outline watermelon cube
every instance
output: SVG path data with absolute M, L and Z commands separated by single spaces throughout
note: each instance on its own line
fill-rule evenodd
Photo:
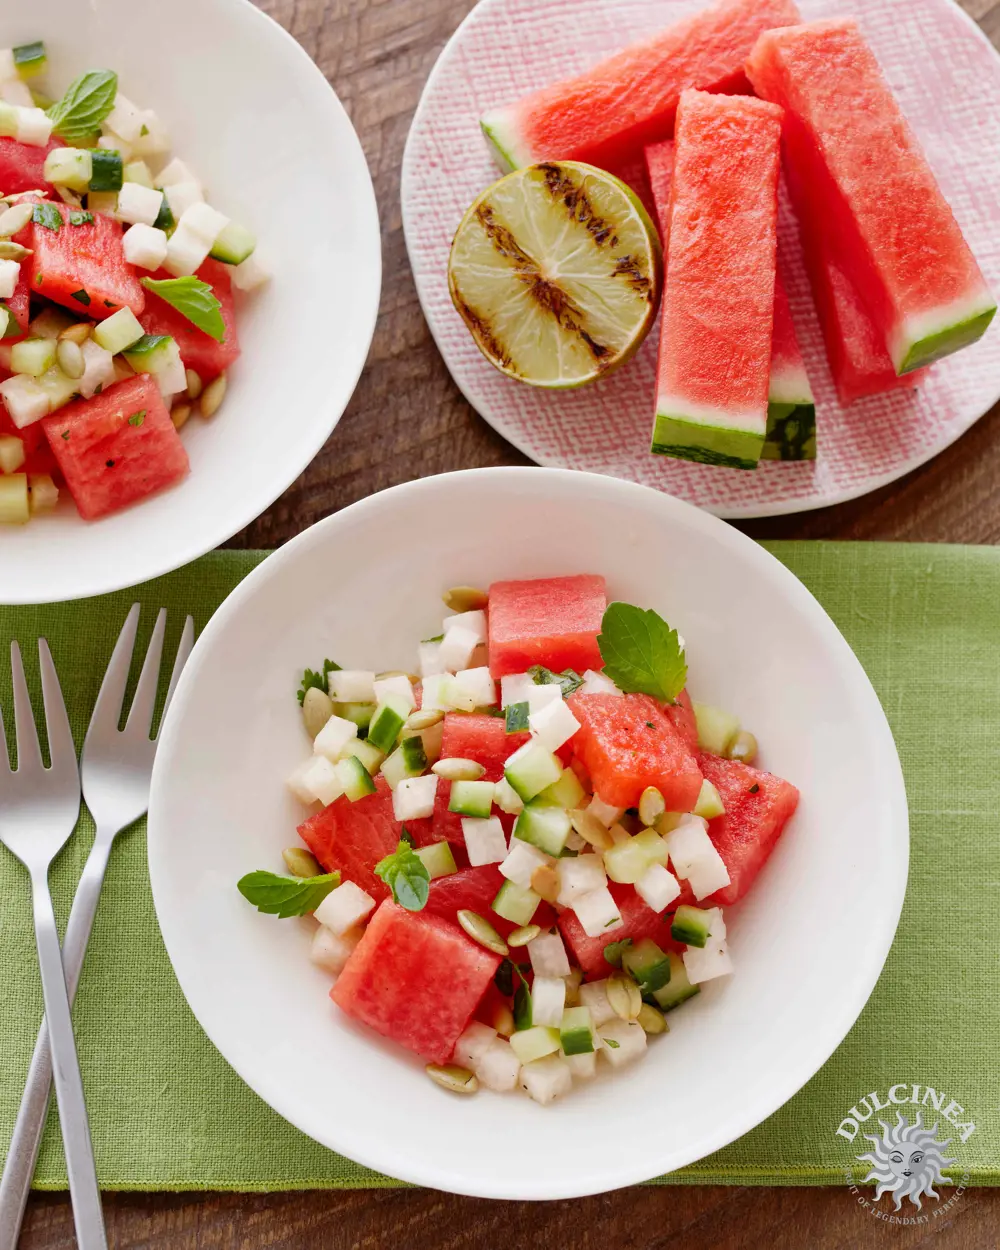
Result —
M 651 451 L 698 462 L 753 469 L 761 457 L 767 426 L 776 261 L 777 198 L 782 110 L 761 100 L 684 91 L 678 109 L 654 422 Z
M 698 732 L 697 723 L 690 697 L 686 689 L 681 691 L 673 705 L 665 705 L 664 710 L 680 737 L 692 751 L 696 750 L 698 741 Z
M 107 318 L 123 306 L 129 306 L 138 317 L 145 307 L 145 293 L 132 266 L 125 260 L 122 244 L 122 225 L 104 214 L 94 213 L 92 221 L 74 225 L 70 223 L 70 215 L 74 210 L 68 205 L 56 202 L 51 206 L 62 218 L 62 225 L 54 230 L 36 222 L 32 230 L 32 288 L 34 292 L 95 320 Z
M 447 713 L 443 723 L 441 758 L 461 758 L 474 760 L 485 768 L 484 780 L 496 782 L 504 776 L 504 761 L 529 739 L 529 733 L 506 734 L 504 719 L 483 714 Z M 460 814 L 448 811 L 451 784 L 443 780 L 438 787 L 435 800 L 434 830 L 436 838 L 464 845 Z
M 875 322 L 897 374 L 905 374 L 980 339 L 996 312 L 996 302 L 875 57 L 852 18 L 816 22 L 763 33 L 747 61 L 747 72 L 759 96 L 780 105 L 786 111 L 785 152 L 789 186 L 799 219 L 807 219 L 819 233 L 832 261 L 843 269 Z
M 448 1063 L 457 1041 L 489 987 L 501 958 L 470 940 L 458 926 L 426 911 L 410 912 L 387 900 L 379 906 L 329 994 L 335 1003 L 349 1015 L 430 1062 Z
M 613 970 L 604 955 L 605 946 L 630 937 L 634 943 L 649 937 L 662 949 L 683 950 L 683 945 L 672 940 L 670 933 L 670 919 L 677 905 L 695 903 L 693 895 L 686 883 L 682 883 L 682 892 L 666 912 L 659 914 L 651 909 L 630 885 L 611 883 L 609 887 L 623 921 L 620 925 L 596 937 L 589 937 L 572 911 L 567 909 L 560 914 L 559 927 L 575 962 L 582 968 L 587 979 L 600 979 L 611 974 Z
M 189 459 L 152 376 L 138 375 L 114 385 L 93 398 L 74 401 L 43 420 L 46 436 L 81 516 L 92 520 L 116 511 L 178 481 L 188 472 Z
M 27 333 L 30 314 L 29 310 L 30 296 L 30 277 L 31 261 L 28 257 L 21 263 L 18 281 L 12 296 L 1 303 L 5 305 L 11 315 L 2 338 L 7 342 L 16 341 Z
M 493 583 L 489 590 L 488 626 L 490 671 L 494 678 L 525 671 L 533 665 L 543 665 L 557 672 L 570 667 L 579 672 L 604 667 L 597 641 L 607 601 L 604 577 L 596 575 L 573 576 Z
M 43 147 L 25 144 L 9 137 L 0 137 L 0 188 L 6 196 L 36 189 L 49 189 L 50 185 L 44 178 L 45 158 L 52 149 L 63 145 L 61 140 L 53 139 Z
M 798 804 L 799 792 L 792 784 L 776 776 L 739 762 L 703 754 L 699 758 L 703 775 L 717 787 L 726 812 L 709 822 L 708 832 L 730 874 L 730 884 L 699 903 L 702 908 L 713 905 L 728 906 L 745 896 L 771 853 Z
M 210 286 L 220 303 L 225 329 L 224 339 L 221 343 L 201 330 L 174 308 L 151 291 L 141 321 L 147 334 L 171 336 L 177 341 L 184 367 L 194 369 L 205 383 L 229 368 L 240 354 L 229 266 L 208 258 L 195 275 Z M 153 275 L 157 280 L 172 277 L 167 271 L 158 271 Z
M 471 910 L 484 917 L 505 937 L 518 926 L 492 911 L 492 904 L 505 880 L 496 863 L 461 869 L 457 873 L 437 878 L 431 882 L 425 911 L 455 922 L 458 910 Z M 541 902 L 531 921 L 543 928 L 555 923 L 555 913 L 547 903 Z
M 581 726 L 572 740 L 576 757 L 581 760 L 590 776 L 595 793 L 612 806 L 627 808 L 637 806 L 643 790 L 648 786 L 655 786 L 662 792 L 668 811 L 686 812 L 694 809 L 704 779 L 694 754 L 671 718 L 656 699 L 643 694 L 611 695 L 578 693 L 570 698 L 569 705 Z

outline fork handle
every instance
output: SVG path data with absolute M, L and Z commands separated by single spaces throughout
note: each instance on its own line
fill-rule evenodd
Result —
M 52 1081 L 52 1064 L 46 1016 L 40 1027 L 0 1183 L 0 1250 L 15 1250 L 42 1139 Z M 112 838 L 98 829 L 75 894 L 62 948 L 62 958 L 68 999 L 71 1004 L 77 988 L 87 946 L 95 916 L 112 845 Z

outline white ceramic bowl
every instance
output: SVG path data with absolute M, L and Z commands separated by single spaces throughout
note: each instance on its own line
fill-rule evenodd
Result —
M 115 69 L 123 92 L 142 107 L 153 107 L 167 123 L 176 153 L 205 180 L 212 204 L 252 229 L 275 276 L 269 285 L 242 299 L 237 321 L 244 354 L 232 369 L 226 403 L 211 422 L 192 420 L 183 432 L 193 471 L 181 484 L 107 519 L 84 523 L 67 500 L 56 516 L 0 532 L 0 603 L 58 602 L 140 583 L 186 563 L 230 538 L 268 507 L 305 468 L 328 437 L 352 395 L 368 351 L 378 307 L 381 264 L 377 209 L 364 155 L 344 109 L 316 66 L 290 36 L 246 0 L 176 0 L 167 7 L 124 0 L 37 0 L 29 5 L 5 5 L 0 12 L 0 48 L 39 37 L 46 39 L 51 64 L 48 80 L 59 91 L 86 68 Z
M 892 941 L 904 893 L 908 853 L 907 813 L 900 768 L 885 716 L 859 663 L 827 615 L 797 579 L 763 549 L 719 520 L 650 489 L 599 476 L 535 468 L 498 468 L 427 478 L 386 491 L 327 518 L 272 555 L 234 591 L 205 629 L 183 676 L 159 750 L 150 804 L 149 859 L 157 915 L 177 976 L 196 1017 L 227 1060 L 270 1105 L 315 1140 L 396 1178 L 466 1194 L 522 1199 L 571 1197 L 638 1182 L 697 1160 L 743 1134 L 778 1108 L 818 1070 L 850 1028 L 872 990 Z M 636 1067 L 600 1078 L 546 1109 L 514 1095 L 446 1096 L 426 1078 L 419 1060 L 349 1022 L 328 1000 L 330 979 L 308 963 L 308 922 L 278 920 L 255 912 L 236 891 L 237 878 L 256 867 L 281 871 L 280 850 L 293 842 L 302 811 L 284 790 L 283 779 L 308 747 L 294 693 L 302 668 L 327 656 L 359 668 L 413 668 L 417 640 L 439 629 L 442 590 L 450 585 L 585 571 L 605 574 L 611 596 L 654 607 L 684 633 L 694 697 L 732 708 L 759 735 L 764 763 L 801 787 L 801 806 L 753 891 L 728 917 L 736 972 L 670 1016 L 670 1031 Z M 845 960 L 844 934 L 865 934 Z

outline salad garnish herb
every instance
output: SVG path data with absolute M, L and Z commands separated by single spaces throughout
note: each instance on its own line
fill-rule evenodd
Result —
M 309 878 L 302 878 L 280 875 L 268 871 L 260 870 L 246 875 L 237 882 L 240 893 L 262 913 L 278 915 L 279 919 L 314 912 L 330 892 L 340 884 L 340 873 L 336 872 Z
M 644 693 L 672 704 L 685 685 L 687 673 L 685 655 L 676 632 L 654 610 L 645 610 L 630 604 L 615 602 L 608 605 L 603 617 L 598 643 L 604 663 L 604 674 L 626 693 Z
M 111 70 L 85 72 L 73 82 L 59 101 L 50 106 L 47 112 L 53 123 L 53 132 L 71 146 L 86 146 L 96 139 L 102 123 L 112 111 L 117 93 L 117 74 Z
M 304 703 L 305 694 L 309 688 L 321 689 L 324 693 L 328 692 L 328 676 L 331 671 L 340 671 L 340 665 L 328 659 L 324 659 L 321 671 L 314 671 L 308 668 L 305 669 L 296 697 L 300 706 Z
M 221 305 L 211 286 L 192 275 L 159 280 L 148 277 L 140 278 L 141 284 L 173 307 L 198 328 L 219 342 L 225 339 L 225 325 L 221 312 Z
M 511 966 L 519 977 L 519 983 L 514 993 L 513 1012 L 515 1023 L 515 1029 L 519 1031 L 531 1027 L 532 1023 L 532 998 L 530 988 L 519 966 L 515 964 Z
M 567 669 L 558 674 L 544 666 L 536 665 L 529 668 L 528 671 L 535 683 L 540 685 L 549 684 L 559 685 L 562 691 L 563 698 L 567 698 L 577 690 L 583 683 L 583 678 L 572 669 Z
M 64 223 L 61 213 L 54 203 L 47 201 L 33 204 L 32 217 L 32 222 L 57 233 Z
M 128 419 L 128 423 L 130 426 L 139 427 L 143 424 L 147 411 L 146 409 L 142 409 L 131 415 Z
M 413 848 L 407 838 L 401 839 L 395 852 L 381 860 L 375 867 L 374 871 L 391 889 L 394 901 L 407 910 L 415 912 L 423 909 L 428 897 L 430 877 L 428 870 Z

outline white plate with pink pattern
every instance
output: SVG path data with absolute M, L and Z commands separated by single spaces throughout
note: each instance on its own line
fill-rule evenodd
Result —
M 450 373 L 471 405 L 502 435 L 539 464 L 585 470 L 638 482 L 678 496 L 725 518 L 764 516 L 817 508 L 855 498 L 905 475 L 950 445 L 1000 399 L 1000 328 L 993 327 L 979 343 L 935 365 L 919 387 L 840 405 L 830 376 L 793 219 L 784 203 L 779 236 L 780 260 L 817 405 L 818 455 L 814 462 L 762 462 L 754 473 L 651 456 L 648 449 L 655 389 L 657 326 L 632 362 L 605 380 L 577 391 L 545 392 L 502 376 L 484 360 L 450 301 L 447 280 L 447 257 L 455 228 L 474 197 L 499 176 L 478 125 L 481 114 L 569 75 L 705 6 L 700 0 L 480 0 L 446 46 L 429 77 L 410 130 L 403 161 L 401 195 L 406 243 L 423 311 Z M 994 292 L 1000 291 L 1000 58 L 974 22 L 950 0 L 800 0 L 804 20 L 853 15 L 870 42 Z

